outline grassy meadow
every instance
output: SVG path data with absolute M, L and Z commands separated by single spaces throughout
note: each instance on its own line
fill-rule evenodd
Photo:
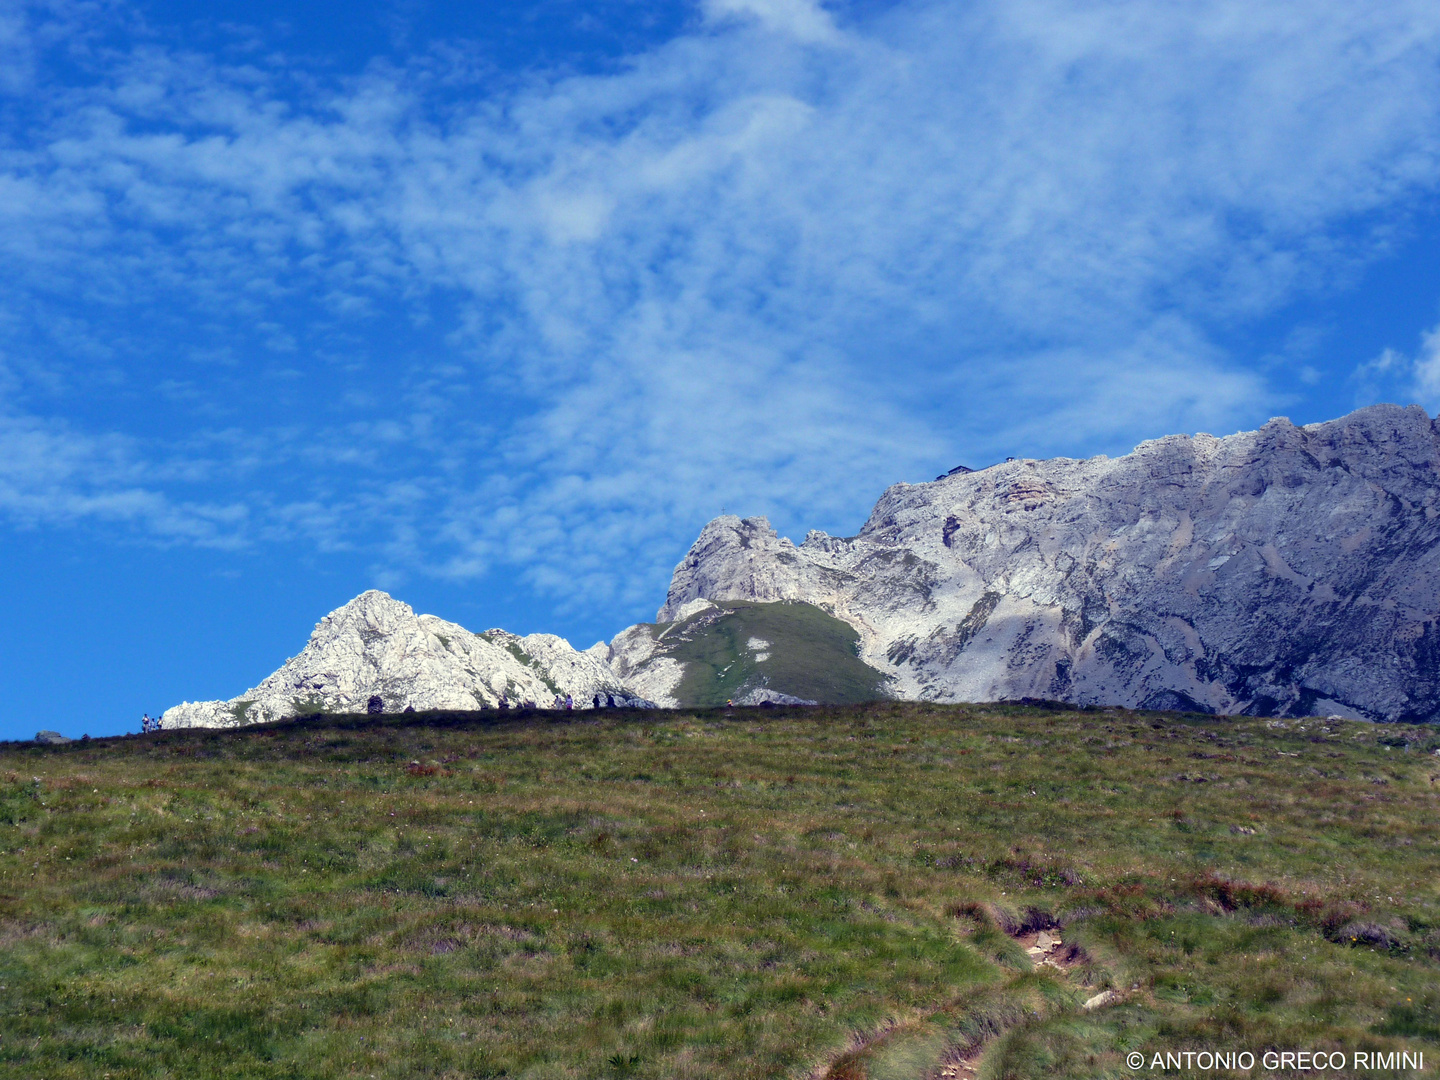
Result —
M 0 744 L 0 1078 L 533 1078 L 671 1077 L 915 1078 L 1201 1075 L 1199 1069 L 1130 1068 L 1127 1053 L 1284 1050 L 1424 1053 L 1428 1072 L 1440 1067 L 1440 852 L 1435 831 L 1440 733 L 1427 728 L 1034 708 L 883 703 L 848 707 L 609 713 L 331 717 L 231 731 L 181 731 L 52 747 Z M 1042 957 L 1027 948 L 1042 931 L 1061 941 Z M 1344 1069 L 1326 1075 L 1404 1075 Z

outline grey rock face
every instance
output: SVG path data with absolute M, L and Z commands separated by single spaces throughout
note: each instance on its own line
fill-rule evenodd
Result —
M 558 636 L 541 634 L 522 637 L 497 630 L 478 635 L 435 616 L 415 614 L 409 606 L 373 589 L 321 619 L 303 651 L 251 690 L 228 701 L 186 702 L 164 712 L 163 727 L 230 727 L 317 712 L 365 712 L 375 697 L 384 713 L 433 709 L 467 710 L 495 706 L 503 695 L 512 703 L 530 700 L 548 706 L 556 695 L 572 694 L 577 703 L 589 703 L 595 693 L 626 693 L 607 661 L 604 648 L 579 652 Z
M 661 653 L 651 627 L 641 624 L 626 628 L 610 642 L 609 660 L 616 675 L 637 693 L 663 707 L 675 707 L 680 703 L 675 695 L 684 675 L 683 664 Z
M 1222 438 L 1174 436 L 1148 442 L 1120 459 L 1017 461 L 886 490 L 858 537 L 842 539 L 812 531 L 800 546 L 777 535 L 764 518 L 720 517 L 709 523 L 677 569 L 658 622 L 671 622 L 697 600 L 806 600 L 856 627 L 865 661 L 891 675 L 898 696 L 943 701 L 1049 698 L 1079 703 L 1285 715 L 1342 715 L 1383 720 L 1440 719 L 1440 430 L 1419 407 L 1374 406 L 1333 422 L 1297 427 L 1280 418 L 1255 431 Z
M 42 745 L 58 745 L 68 743 L 74 741 L 57 732 L 46 730 L 40 730 L 35 737 L 35 742 Z

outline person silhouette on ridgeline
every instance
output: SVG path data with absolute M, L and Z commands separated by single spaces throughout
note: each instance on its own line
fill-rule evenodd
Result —
M 567 710 L 573 710 L 573 700 L 572 695 L 566 694 L 564 702 L 564 708 Z

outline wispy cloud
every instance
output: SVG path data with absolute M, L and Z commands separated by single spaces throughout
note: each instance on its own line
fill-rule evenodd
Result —
M 1432 412 L 1440 412 L 1440 324 L 1420 334 L 1419 347 L 1413 354 L 1390 348 L 1384 349 L 1379 356 L 1359 366 L 1352 377 L 1357 385 L 1359 400 L 1374 400 L 1380 397 L 1400 397 L 1423 405 Z
M 126 526 L 136 533 L 164 542 L 185 542 L 214 547 L 234 547 L 239 543 L 250 512 L 244 503 L 177 501 L 164 491 L 150 467 L 137 459 L 127 439 L 112 435 L 97 437 L 76 433 L 63 423 L 46 423 L 35 418 L 0 415 L 0 512 L 25 528 L 95 522 Z
M 1440 411 L 1440 326 L 1436 326 L 1422 335 L 1420 350 L 1414 361 L 1416 392 L 1423 403 L 1432 411 Z
M 244 67 L 153 43 L 92 64 L 92 84 L 36 90 L 51 106 L 0 154 L 0 245 L 15 271 L 0 300 L 21 337 L 63 313 L 132 380 L 159 366 L 156 344 L 105 333 L 155 305 L 188 313 L 189 326 L 164 330 L 163 349 L 203 331 L 241 357 L 225 380 L 164 376 L 201 417 L 243 398 L 261 417 L 244 459 L 215 442 L 193 453 L 245 515 L 192 518 L 240 543 L 308 533 L 321 543 L 368 542 L 387 565 L 460 578 L 516 566 L 537 588 L 578 602 L 649 600 L 698 523 L 722 507 L 835 528 L 858 520 L 883 483 L 1013 451 L 1093 453 L 1175 429 L 1225 430 L 1263 417 L 1282 391 L 1214 344 L 1214 329 L 1263 313 L 1370 251 L 1375 232 L 1440 179 L 1440 8 L 1415 1 L 1355 8 L 1295 3 L 907 3 L 866 19 L 801 0 L 709 0 L 695 29 L 606 74 L 491 83 L 433 55 L 336 83 L 258 60 Z M 103 435 L 46 428 L 20 411 L 8 471 L 15 491 L 151 493 L 166 507 L 197 505 L 175 480 L 132 488 Z M 402 358 L 384 355 L 374 331 L 400 317 L 427 343 Z M 270 391 L 279 378 L 281 354 L 302 388 Z
M 732 19 L 756 21 L 768 29 L 791 37 L 801 42 L 834 45 L 843 40 L 830 14 L 812 0 L 705 0 L 704 9 L 708 20 L 721 24 Z

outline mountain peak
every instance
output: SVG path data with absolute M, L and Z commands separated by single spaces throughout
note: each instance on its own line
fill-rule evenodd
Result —
M 576 651 L 563 639 L 547 634 L 522 638 L 500 632 L 479 635 L 432 615 L 416 615 L 410 606 L 372 588 L 321 618 L 303 651 L 255 687 L 228 701 L 186 702 L 167 711 L 161 719 L 166 727 L 233 726 L 319 712 L 361 712 L 376 698 L 383 712 L 436 709 L 468 710 L 493 706 L 503 697 L 516 704 L 526 700 L 549 704 L 558 693 L 589 702 L 595 693 L 625 693 L 603 655 Z

